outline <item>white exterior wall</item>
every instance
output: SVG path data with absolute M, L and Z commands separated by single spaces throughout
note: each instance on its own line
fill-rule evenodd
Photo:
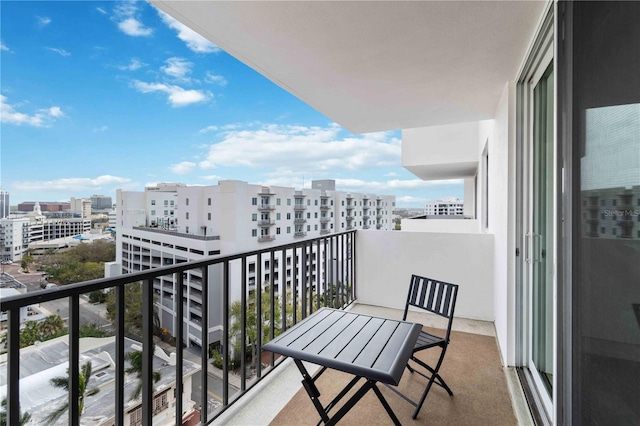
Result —
M 514 365 L 515 361 L 516 312 L 515 307 L 515 223 L 516 219 L 515 202 L 515 127 L 516 95 L 515 84 L 510 82 L 505 85 L 501 99 L 496 112 L 493 133 L 488 142 L 489 166 L 489 226 L 487 231 L 495 236 L 494 262 L 495 278 L 495 321 L 496 333 L 502 358 L 507 365 Z
M 494 287 L 493 236 L 486 234 L 451 234 L 386 231 L 361 231 L 356 234 L 357 255 L 356 260 L 357 291 L 358 302 L 367 304 L 400 309 L 404 307 L 411 275 L 416 274 L 460 285 L 455 316 L 490 321 L 494 321 Z
M 27 247 L 25 243 L 28 236 L 23 233 L 28 232 L 29 219 L 27 218 L 13 219 L 6 218 L 4 219 L 0 219 L 0 226 L 4 235 L 2 239 L 2 250 L 0 257 L 4 259 L 10 259 L 14 261 L 19 261 Z
M 448 233 L 476 233 L 480 232 L 479 220 L 467 219 L 419 219 L 403 218 L 401 221 L 401 230 L 411 232 L 425 232 Z

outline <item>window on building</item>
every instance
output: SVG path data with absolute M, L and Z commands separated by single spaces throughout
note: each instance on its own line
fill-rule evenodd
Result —
M 211 198 L 208 198 L 207 202 L 210 207 L 211 205 Z
M 170 206 L 174 206 L 175 204 L 174 200 L 171 200 L 170 202 Z
M 290 206 L 291 204 L 291 199 L 288 198 L 287 201 L 287 205 Z
M 286 215 L 287 220 L 290 220 L 291 218 L 291 213 L 287 213 L 287 217 Z
M 167 216 L 168 214 L 168 210 L 164 210 L 164 216 Z
M 156 205 L 156 200 L 151 200 L 151 205 L 154 206 Z
M 310 219 L 311 217 L 311 216 L 310 212 L 307 212 L 307 219 Z
M 344 206 L 344 200 L 342 200 L 341 203 L 342 206 Z
M 310 231 L 310 225 L 307 225 L 307 231 Z
M 211 213 L 209 213 L 211 212 L 207 213 L 207 216 L 208 220 L 211 220 Z
M 311 200 L 309 199 L 307 199 L 307 206 L 310 206 L 311 204 Z
M 281 213 L 276 213 L 276 220 L 280 220 L 281 218 Z
M 256 229 L 252 229 L 252 237 L 256 237 L 257 235 L 257 231 Z
M 318 201 L 316 198 L 315 202 L 315 206 L 318 206 Z
M 276 234 L 279 235 L 281 234 L 281 229 L 282 228 L 278 227 L 276 229 Z
M 189 217 L 189 212 L 186 212 L 186 218 L 188 221 Z
M 257 205 L 257 197 L 253 197 L 252 200 L 252 205 Z
M 156 210 L 151 210 L 151 216 L 155 216 L 156 214 Z
M 288 225 L 286 229 L 287 233 L 288 235 L 291 231 L 291 227 L 289 226 Z
M 185 205 L 188 206 L 189 206 L 189 198 L 186 198 L 185 201 Z
M 279 205 L 277 206 L 281 205 L 281 200 L 282 199 L 278 198 L 276 200 L 276 205 Z
M 164 200 L 164 206 L 167 207 L 168 207 L 168 200 Z
M 316 232 L 318 229 L 318 225 L 316 224 L 314 227 Z
M 335 205 L 334 204 L 334 202 L 332 199 L 331 201 L 331 206 Z
M 189 233 L 189 226 L 186 226 L 185 228 L 185 232 L 188 233 Z
M 257 213 L 253 213 L 252 216 L 252 221 L 257 221 Z

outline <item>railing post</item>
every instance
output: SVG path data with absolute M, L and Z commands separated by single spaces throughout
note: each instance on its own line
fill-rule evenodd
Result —
M 142 424 L 147 425 L 152 425 L 153 385 L 153 339 L 153 292 L 152 290 L 153 282 L 150 278 L 142 282 L 142 307 L 143 321 L 142 328 L 143 340 L 142 373 Z
M 125 313 L 126 309 L 125 290 L 125 285 L 122 284 L 115 287 L 116 313 L 116 336 L 115 340 L 116 350 L 116 361 L 115 404 L 115 424 L 119 425 L 124 424 L 124 402 L 125 368 L 124 357 L 125 350 L 124 346 L 125 340 Z
M 209 349 L 208 344 L 208 326 L 209 322 L 208 315 L 209 293 L 209 266 L 203 266 L 201 270 L 202 278 L 202 296 L 203 300 L 202 307 L 201 340 L 201 386 L 202 390 L 201 399 L 201 423 L 206 424 L 208 417 L 208 365 L 209 361 L 208 354 Z M 180 290 L 180 297 L 182 300 L 182 287 Z M 225 330 L 226 334 L 229 331 Z
M 174 300 L 176 316 L 176 325 L 174 329 L 176 353 L 176 364 L 175 368 L 176 374 L 176 395 L 175 408 L 176 424 L 182 424 L 183 400 L 183 334 L 184 322 L 183 318 L 184 312 L 184 307 L 182 301 L 182 291 L 184 279 L 184 272 L 179 272 L 174 275 L 177 277 L 177 286 L 180 290 L 179 292 L 175 292 Z
M 228 393 L 229 383 L 229 357 L 230 351 L 229 344 L 230 346 L 229 333 L 230 328 L 229 313 L 230 302 L 229 273 L 229 261 L 225 261 L 223 264 L 223 275 L 222 298 L 223 302 L 222 307 L 222 312 L 223 328 L 224 332 L 223 337 L 224 358 L 223 367 L 223 404 L 228 406 L 229 397 Z
M 20 308 L 13 308 L 8 311 L 9 316 L 8 321 L 7 341 L 8 351 L 7 386 L 7 425 L 18 424 L 20 416 L 20 394 L 19 390 L 20 370 Z
M 69 297 L 69 316 L 68 320 L 69 338 L 69 367 L 68 371 L 69 377 L 69 425 L 74 426 L 78 426 L 80 414 L 79 407 L 79 375 L 80 371 L 79 364 L 79 294 L 75 294 Z
M 258 356 L 261 357 L 262 343 L 262 269 L 262 257 L 261 253 L 258 253 L 256 263 L 256 289 L 254 293 L 256 300 L 255 306 L 256 306 L 256 343 L 258 350 Z M 256 362 L 256 377 L 260 378 L 262 373 L 261 366 L 261 361 Z
M 247 285 L 247 259 L 244 255 L 241 260 L 241 301 L 240 310 L 241 332 L 241 351 L 243 355 L 241 358 L 241 392 L 246 391 L 246 358 L 244 355 L 246 352 L 246 331 L 247 323 L 246 319 Z

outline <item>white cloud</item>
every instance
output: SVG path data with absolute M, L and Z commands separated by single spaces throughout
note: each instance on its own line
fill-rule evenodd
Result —
M 136 80 L 133 80 L 132 84 L 134 88 L 142 93 L 162 92 L 168 94 L 168 102 L 174 107 L 180 107 L 196 103 L 208 101 L 212 95 L 208 93 L 197 90 L 187 90 L 179 86 L 160 83 L 148 83 Z
M 139 69 L 144 66 L 146 66 L 147 65 L 136 58 L 132 58 L 129 64 L 125 65 L 117 66 L 118 69 L 123 70 L 134 71 Z
M 212 53 L 219 52 L 220 48 L 186 26 L 167 14 L 159 10 L 158 11 L 159 15 L 164 23 L 169 27 L 177 32 L 177 35 L 179 39 L 186 43 L 187 47 L 191 50 L 197 53 Z
M 57 53 L 61 55 L 62 56 L 70 56 L 71 54 L 71 53 L 63 49 L 59 48 L 46 47 L 46 49 Z
M 180 175 L 189 173 L 191 171 L 196 167 L 196 163 L 191 162 L 187 161 L 184 161 L 179 163 L 171 165 L 169 168 L 173 173 L 178 174 Z
M 37 18 L 38 20 L 38 24 L 41 26 L 45 26 L 51 23 L 51 19 L 48 17 L 42 17 L 38 16 Z
M 420 203 L 425 204 L 427 200 L 425 199 L 427 198 L 422 198 L 410 196 L 399 196 L 401 197 L 396 197 L 396 201 L 400 203 Z
M 395 172 L 390 172 L 385 174 L 382 176 L 389 177 L 395 177 L 399 175 Z
M 106 15 L 107 14 L 108 14 L 103 8 L 97 7 L 96 6 L 96 10 L 101 13 Z
M 462 179 L 456 179 L 432 181 L 426 181 L 419 179 L 415 179 L 379 181 L 366 181 L 359 179 L 336 179 L 336 186 L 342 188 L 345 190 L 351 190 L 363 192 L 376 192 L 396 190 L 405 190 L 431 188 L 435 186 L 452 185 L 456 185 L 464 183 Z
M 119 29 L 126 34 L 132 36 L 149 36 L 153 33 L 152 29 L 144 27 L 144 26 L 141 22 L 134 18 L 127 18 L 122 21 L 118 23 Z
M 221 141 L 210 146 L 205 159 L 198 164 L 205 169 L 224 166 L 228 167 L 271 168 L 283 167 L 296 170 L 314 172 L 330 170 L 353 170 L 400 164 L 400 140 L 390 137 L 385 133 L 375 133 L 339 138 L 340 127 L 336 125 L 325 127 L 310 127 L 290 125 L 263 124 L 254 130 L 232 130 L 220 133 Z
M 7 123 L 20 125 L 24 124 L 36 127 L 46 127 L 52 120 L 63 116 L 64 114 L 60 107 L 55 106 L 47 109 L 40 109 L 33 114 L 29 114 L 16 111 L 15 106 L 7 103 L 7 99 L 4 95 L 0 95 L 0 117 L 2 122 Z
M 226 86 L 228 82 L 225 78 L 224 76 L 219 75 L 215 75 L 208 71 L 207 70 L 205 77 L 205 82 L 213 84 L 216 84 L 220 86 Z
M 221 176 L 217 175 L 206 175 L 204 176 L 200 176 L 201 179 L 208 181 L 218 181 L 223 180 L 225 179 Z
M 137 37 L 140 36 L 144 37 L 149 36 L 153 33 L 152 29 L 144 26 L 144 24 L 137 19 L 136 15 L 138 11 L 138 7 L 135 0 L 130 1 L 122 1 L 118 3 L 117 7 L 114 8 L 114 15 L 113 19 L 117 22 L 119 30 L 128 35 Z
M 104 125 L 100 127 L 98 127 L 93 129 L 93 132 L 97 133 L 99 132 L 103 132 L 108 130 L 108 126 Z
M 165 62 L 167 65 L 161 67 L 161 70 L 166 74 L 177 79 L 187 81 L 189 80 L 187 75 L 191 73 L 192 63 L 182 58 L 177 57 L 173 57 L 166 60 Z
M 200 130 L 199 133 L 201 133 L 201 134 L 210 132 L 219 130 L 218 126 L 212 125 L 208 126 L 207 127 Z
M 3 43 L 5 42 L 0 41 L 0 50 L 9 51 L 11 50 Z
M 120 185 L 130 183 L 132 179 L 108 175 L 104 175 L 93 178 L 64 178 L 45 181 L 20 181 L 13 184 L 17 189 L 28 191 L 31 190 L 62 190 L 75 191 L 95 189 L 99 189 L 105 186 L 114 185 Z

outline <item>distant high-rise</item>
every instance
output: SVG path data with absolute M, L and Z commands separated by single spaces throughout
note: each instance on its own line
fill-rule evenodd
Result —
M 427 216 L 438 215 L 463 215 L 464 203 L 463 201 L 455 197 L 446 197 L 444 198 L 430 201 L 426 203 L 425 208 L 425 213 Z
M 91 208 L 94 210 L 111 210 L 113 206 L 112 197 L 107 196 L 103 195 L 95 195 L 95 194 L 90 197 L 91 201 Z
M 0 219 L 5 218 L 9 216 L 10 208 L 9 193 L 8 191 L 0 190 Z

